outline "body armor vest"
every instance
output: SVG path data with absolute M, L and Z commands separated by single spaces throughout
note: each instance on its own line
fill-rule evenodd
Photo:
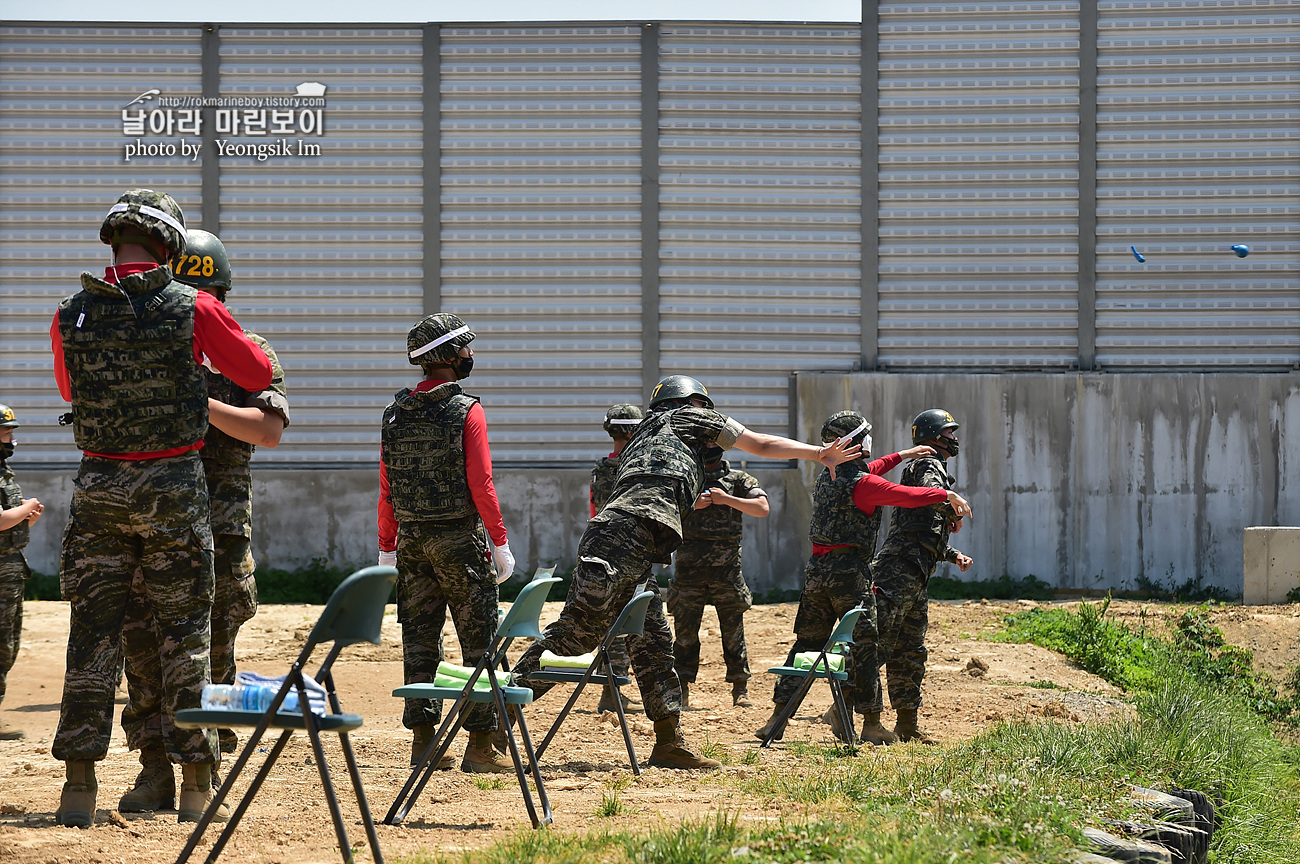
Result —
M 591 501 L 597 514 L 601 511 L 613 493 L 620 463 L 618 457 L 607 457 L 602 458 L 598 464 L 592 469 L 591 492 Z
M 829 470 L 820 471 L 814 490 L 814 506 L 809 530 L 812 543 L 827 546 L 850 545 L 861 547 L 869 556 L 875 549 L 883 510 L 877 506 L 870 515 L 857 507 L 853 500 L 854 489 L 861 478 L 867 473 L 864 459 L 858 459 L 837 466 L 835 479 L 831 479 Z
M 0 473 L 0 509 L 8 510 L 20 506 L 23 502 L 23 496 L 14 474 L 5 463 Z M 0 531 L 0 551 L 19 550 L 28 545 L 31 529 L 25 520 L 5 531 Z
M 896 508 L 891 534 L 909 535 L 909 538 L 936 556 L 940 556 L 947 547 L 950 534 L 948 524 L 953 515 L 950 504 L 944 503 L 912 509 Z M 945 462 L 935 457 L 924 457 L 912 461 L 905 467 L 900 479 L 902 485 L 918 487 L 934 487 L 931 483 L 922 482 L 926 475 L 937 476 L 943 481 L 940 488 L 951 490 L 956 481 L 947 471 Z
M 639 425 L 635 434 L 621 455 L 618 479 L 646 475 L 682 480 L 687 499 L 694 500 L 702 490 L 703 483 L 702 454 L 696 452 L 673 431 L 670 422 L 673 410 L 653 412 Z
M 208 429 L 207 394 L 201 367 L 194 360 L 194 312 L 197 289 L 171 282 L 171 269 L 161 267 L 124 277 L 118 286 L 110 285 L 86 273 L 82 275 L 82 291 L 64 300 L 59 306 L 58 321 L 67 371 L 71 382 L 76 446 L 84 451 L 112 454 L 160 451 L 190 445 L 203 438 Z
M 729 541 L 739 545 L 743 537 L 743 515 L 740 511 L 726 505 L 714 505 L 701 510 L 692 510 L 683 520 L 683 541 Z M 718 487 L 734 496 L 739 475 L 729 470 L 729 465 L 724 459 L 714 471 L 704 471 L 703 489 Z
M 383 414 L 381 439 L 394 513 L 398 521 L 454 521 L 478 515 L 471 497 L 466 473 L 463 437 L 465 422 L 471 407 L 479 401 L 476 397 L 465 395 L 457 382 L 447 382 L 429 391 L 415 392 L 405 389 L 399 392 Z

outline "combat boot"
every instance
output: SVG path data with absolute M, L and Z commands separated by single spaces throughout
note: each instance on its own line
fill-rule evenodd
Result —
M 199 822 L 216 794 L 212 784 L 213 764 L 182 764 L 182 783 L 178 805 L 178 823 L 186 823 Z M 230 817 L 230 811 L 224 801 L 213 816 L 212 822 L 227 822 Z
M 429 724 L 420 724 L 413 727 L 413 737 L 410 760 L 410 767 L 416 767 L 428 746 L 432 742 L 436 732 L 436 726 Z M 455 757 L 446 752 L 438 762 L 437 770 L 450 770 L 455 767 Z
M 919 712 L 915 709 L 898 709 L 897 714 L 897 721 L 894 732 L 900 742 L 918 741 L 923 744 L 931 745 L 939 743 L 925 731 L 919 727 L 917 716 Z
M 9 723 L 0 715 L 0 740 L 16 740 L 25 738 L 25 732 Z
M 756 731 L 755 735 L 761 741 L 765 741 L 771 733 L 773 742 L 782 740 L 788 718 L 777 726 L 778 721 L 786 706 L 786 702 L 774 702 L 773 712 L 763 726 Z M 775 733 L 772 734 L 775 726 Z
M 598 713 L 617 713 L 618 708 L 615 700 L 621 703 L 624 714 L 630 712 L 630 700 L 612 685 L 607 684 L 602 687 L 602 691 L 598 706 Z
M 681 710 L 684 711 L 690 710 L 689 697 L 689 689 L 692 682 L 688 682 L 684 680 L 680 680 L 681 700 Z
M 753 707 L 753 702 L 749 699 L 747 691 L 747 682 L 743 681 L 738 681 L 733 683 L 732 691 L 733 707 Z
M 864 715 L 863 725 L 859 739 L 860 743 L 868 743 L 881 746 L 895 743 L 898 739 L 895 733 L 883 726 L 880 721 L 880 712 L 869 712 Z
M 671 716 L 654 723 L 656 742 L 647 764 L 652 767 L 659 767 L 673 769 L 716 769 L 722 765 L 719 761 L 698 756 L 687 749 L 679 724 L 679 716 Z
M 119 802 L 118 810 L 123 813 L 136 813 L 149 811 L 170 810 L 175 806 L 176 787 L 172 765 L 163 747 L 156 745 L 145 745 L 141 750 L 139 758 L 142 766 L 132 789 L 123 795 Z
M 463 773 L 514 773 L 514 765 L 511 759 L 498 753 L 492 743 L 492 731 L 470 731 L 469 740 L 460 767 Z
M 89 828 L 94 820 L 97 786 L 93 761 L 69 761 L 64 764 L 66 781 L 62 789 L 60 804 L 55 816 L 57 824 L 69 827 Z
M 838 740 L 847 744 L 854 744 L 853 731 L 851 727 L 846 729 L 836 705 L 833 702 L 829 709 L 823 714 L 821 719 L 831 727 L 831 731 Z

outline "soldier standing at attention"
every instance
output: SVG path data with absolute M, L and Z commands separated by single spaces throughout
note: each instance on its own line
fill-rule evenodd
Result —
M 31 575 L 22 550 L 28 544 L 30 527 L 42 516 L 44 507 L 36 498 L 23 499 L 21 490 L 7 461 L 15 452 L 14 431 L 19 425 L 14 410 L 0 403 L 0 703 L 5 696 L 7 675 L 13 666 L 20 646 L 25 581 Z M 14 740 L 26 737 L 22 730 L 10 725 L 0 716 L 0 740 Z
M 276 447 L 290 419 L 283 372 L 273 348 L 262 337 L 244 331 L 272 364 L 273 374 L 269 387 L 251 394 L 205 361 L 210 425 L 200 451 L 208 493 L 214 548 L 215 590 L 211 621 L 211 682 L 233 685 L 236 673 L 234 644 L 240 626 L 257 612 L 257 592 L 251 548 L 252 500 L 250 460 L 256 446 Z M 121 717 L 129 748 L 140 751 L 141 770 L 132 789 L 121 797 L 118 808 L 122 813 L 171 809 L 175 795 L 174 773 L 164 747 L 160 650 L 141 575 L 136 575 L 122 633 L 129 696 Z M 214 234 L 193 228 L 187 232 L 186 251 L 173 262 L 175 281 L 215 296 L 223 305 L 233 280 L 226 249 Z M 220 752 L 230 753 L 238 749 L 234 730 L 218 729 Z
M 878 662 L 886 664 L 890 702 L 898 716 L 894 733 L 901 742 L 916 740 L 929 745 L 936 741 L 918 725 L 918 712 L 922 704 L 921 689 L 928 653 L 924 643 L 928 627 L 928 582 L 940 561 L 955 563 L 965 573 L 974 561 L 949 545 L 949 534 L 960 530 L 963 516 L 970 515 L 969 510 L 941 505 L 897 511 L 886 539 L 871 566 L 876 580 L 880 640 Z M 947 459 L 958 456 L 959 444 L 955 434 L 960 425 L 943 409 L 930 409 L 919 414 L 912 423 L 912 441 L 933 448 L 935 454 L 914 459 L 902 472 L 903 485 L 948 491 L 956 482 L 947 469 Z M 884 704 L 877 675 L 872 708 L 878 714 Z
M 167 757 L 183 766 L 178 821 L 197 821 L 212 798 L 211 774 L 218 752 L 213 730 L 179 730 L 170 722 L 177 710 L 199 707 L 202 688 L 210 682 L 210 618 L 214 592 L 213 549 L 206 484 L 199 452 L 210 423 L 202 362 L 205 357 L 239 386 L 253 393 L 269 387 L 273 367 L 265 354 L 249 339 L 215 296 L 175 282 L 168 263 L 184 251 L 186 232 L 182 210 L 170 196 L 142 188 L 123 193 L 103 222 L 99 238 L 112 248 L 113 260 L 102 278 L 83 272 L 80 292 L 61 301 L 51 331 L 54 371 L 61 395 L 72 404 L 74 438 L 84 455 L 76 478 L 62 550 L 59 587 L 72 608 L 60 721 L 51 750 L 55 758 L 66 762 L 66 779 L 56 817 L 59 824 L 87 828 L 93 821 L 97 788 L 93 764 L 106 756 L 111 730 L 114 693 L 120 677 L 122 629 L 134 575 L 139 571 L 160 645 Z
M 384 412 L 381 427 L 380 496 L 378 506 L 379 564 L 398 566 L 398 619 L 403 628 L 404 684 L 433 683 L 442 657 L 441 634 L 449 608 L 466 665 L 476 665 L 490 646 L 498 624 L 498 584 L 511 576 L 514 565 L 493 481 L 484 410 L 476 397 L 464 394 L 459 384 L 473 369 L 475 335 L 457 315 L 440 313 L 424 317 L 407 333 L 408 361 L 422 368 L 424 379 L 416 388 L 400 390 Z M 467 773 L 513 773 L 513 763 L 494 752 L 490 737 L 497 724 L 494 704 L 474 703 L 464 724 L 470 738 L 460 768 Z M 413 730 L 411 765 L 416 764 L 433 738 L 441 716 L 440 700 L 406 699 L 402 723 Z M 445 771 L 455 765 L 449 755 L 437 766 Z
M 839 468 L 835 476 L 823 470 L 816 481 L 809 533 L 813 547 L 794 625 L 796 640 L 785 663 L 793 666 L 796 653 L 822 650 L 840 617 L 859 604 L 868 610 L 859 617 L 853 635 L 846 700 L 865 716 L 861 740 L 875 744 L 892 744 L 893 736 L 880 725 L 879 708 L 872 709 L 871 698 L 879 692 L 876 652 L 876 608 L 872 588 L 872 569 L 868 563 L 877 541 L 882 506 L 931 509 L 929 505 L 947 503 L 963 514 L 970 514 L 969 504 L 954 492 L 938 489 L 916 490 L 886 481 L 882 476 L 906 458 L 924 457 L 934 452 L 929 446 L 918 446 L 867 463 L 871 448 L 871 424 L 857 411 L 836 412 L 822 425 L 822 441 L 846 441 L 861 446 L 860 456 Z M 756 736 L 765 740 L 802 681 L 792 676 L 781 676 L 774 688 L 774 712 Z M 851 742 L 854 730 L 842 728 L 834 706 L 823 716 L 839 739 Z M 776 730 L 778 740 L 783 734 L 784 728 Z
M 619 467 L 619 458 L 636 429 L 645 417 L 641 407 L 627 403 L 619 403 L 607 410 L 603 426 L 613 441 L 613 451 L 601 459 L 593 469 L 590 490 L 590 516 L 595 517 L 604 507 L 613 491 Z M 609 650 L 609 656 L 616 675 L 626 677 L 630 669 L 630 658 L 623 636 L 612 641 Z M 615 698 L 616 688 L 608 684 L 603 687 L 598 707 L 599 713 L 616 711 Z M 632 701 L 620 693 L 625 713 L 632 709 Z
M 712 445 L 704 450 L 704 490 L 683 521 L 683 541 L 674 556 L 675 571 L 666 602 L 674 620 L 674 665 L 681 684 L 683 710 L 689 709 L 689 687 L 697 680 L 700 654 L 699 632 L 704 606 L 712 603 L 719 618 L 727 680 L 732 684 L 733 707 L 751 707 L 746 686 L 750 677 L 743 621 L 744 614 L 754 603 L 741 569 L 742 514 L 764 519 L 770 513 L 767 497 L 756 478 L 743 471 L 731 469 L 720 447 Z
M 856 449 L 841 441 L 819 448 L 784 438 L 752 432 L 715 410 L 704 386 L 693 378 L 674 374 L 661 380 L 652 391 L 649 414 L 623 452 L 615 488 L 606 506 L 591 520 L 578 546 L 578 562 L 561 615 L 523 655 L 512 671 L 523 681 L 538 668 L 545 649 L 566 657 L 593 651 L 640 584 L 658 595 L 657 583 L 649 577 L 653 562 L 666 563 L 681 542 L 683 517 L 691 512 L 703 488 L 704 449 L 715 443 L 725 450 L 734 447 L 765 458 L 813 460 L 832 467 L 856 456 Z M 652 766 L 681 769 L 716 768 L 719 762 L 689 752 L 680 728 L 681 690 L 673 665 L 673 642 L 661 604 L 652 603 L 647 613 L 644 635 L 626 638 L 647 715 L 654 723 L 656 742 L 648 763 Z M 538 696 L 550 689 L 550 683 L 534 681 L 529 684 Z

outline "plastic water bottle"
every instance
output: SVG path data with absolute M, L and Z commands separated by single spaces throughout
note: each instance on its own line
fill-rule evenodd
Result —
M 211 684 L 204 687 L 201 698 L 201 706 L 205 709 L 263 712 L 268 709 L 279 689 L 273 687 L 219 684 Z M 298 695 L 296 690 L 291 690 L 278 710 L 282 712 L 298 712 Z

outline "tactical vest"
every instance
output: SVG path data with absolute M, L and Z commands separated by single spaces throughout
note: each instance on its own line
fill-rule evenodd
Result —
M 870 515 L 860 509 L 853 501 L 854 489 L 861 478 L 867 473 L 864 459 L 857 459 L 837 466 L 835 479 L 831 479 L 829 470 L 825 469 L 820 473 L 815 485 L 813 498 L 814 504 L 809 530 L 811 542 L 823 546 L 851 545 L 861 547 L 869 555 L 874 552 L 883 511 L 877 506 Z
M 701 510 L 692 510 L 683 520 L 683 541 L 727 541 L 739 544 L 743 537 L 743 514 L 734 508 L 724 505 L 713 505 Z M 719 487 L 729 494 L 735 494 L 735 481 L 739 476 L 729 470 L 729 465 L 724 459 L 716 470 L 704 472 L 704 489 Z
M 619 468 L 619 461 L 617 457 L 612 458 L 607 456 L 602 458 L 600 462 L 592 469 L 591 492 L 591 500 L 596 513 L 600 512 L 608 501 L 613 492 Z
M 398 521 L 454 521 L 478 514 L 470 494 L 466 472 L 463 436 L 466 417 L 478 398 L 464 394 L 457 382 L 447 382 L 429 391 L 419 392 L 403 389 L 386 409 L 382 419 L 381 439 L 394 513 Z
M 109 285 L 87 273 L 82 274 L 82 291 L 62 301 L 57 312 L 65 362 L 71 383 L 76 447 L 84 451 L 111 454 L 160 451 L 195 444 L 208 430 L 207 392 L 201 368 L 194 360 L 194 313 L 197 289 L 171 282 L 171 269 L 161 267 L 124 277 L 118 286 Z
M 679 480 L 683 482 L 687 498 L 692 500 L 698 497 L 703 487 L 702 454 L 696 452 L 672 430 L 670 421 L 674 412 L 670 410 L 653 412 L 638 426 L 635 434 L 621 455 L 618 482 L 631 477 L 647 475 Z
M 916 508 L 895 508 L 892 533 L 905 534 L 935 556 L 939 556 L 947 547 L 950 534 L 948 524 L 953 515 L 949 505 L 944 503 Z M 947 472 L 945 462 L 935 457 L 926 457 L 912 461 L 904 468 L 900 480 L 901 486 L 930 487 L 921 480 L 927 470 L 938 474 L 942 479 L 943 484 L 940 488 L 951 490 L 956 480 Z
M 8 510 L 20 506 L 23 502 L 23 496 L 14 474 L 7 464 L 4 464 L 0 476 L 0 509 Z M 30 528 L 25 520 L 5 531 L 0 531 L 0 551 L 19 550 L 28 545 L 30 536 Z

